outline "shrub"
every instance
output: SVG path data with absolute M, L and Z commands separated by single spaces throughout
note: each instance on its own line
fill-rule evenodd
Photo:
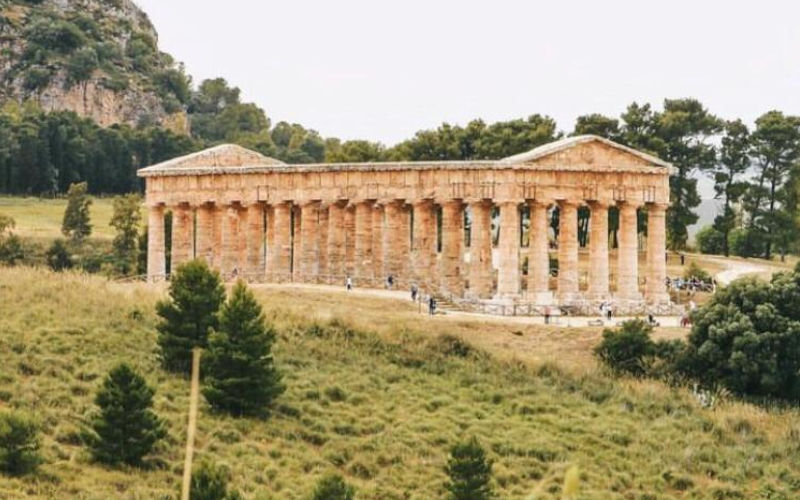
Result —
M 95 402 L 100 411 L 93 421 L 92 425 L 93 435 L 89 436 L 89 440 L 95 460 L 112 465 L 122 463 L 135 466 L 141 465 L 143 457 L 151 452 L 156 442 L 167 435 L 162 422 L 152 411 L 154 390 L 147 385 L 143 377 L 126 364 L 122 363 L 110 371 L 96 397 Z
M 286 388 L 281 382 L 281 375 L 275 367 L 271 352 L 276 335 L 272 328 L 267 326 L 262 308 L 244 282 L 240 280 L 234 287 L 228 300 L 221 309 L 219 317 L 219 328 L 210 337 L 205 369 L 206 373 L 204 395 L 212 407 L 238 415 L 256 415 L 266 410 Z
M 0 471 L 13 476 L 20 476 L 34 471 L 42 461 L 39 451 L 40 445 L 38 434 L 38 425 L 30 418 L 17 413 L 0 413 Z
M 765 235 L 760 231 L 756 229 L 748 229 L 741 228 L 730 231 L 728 239 L 730 252 L 734 255 L 742 257 L 754 257 L 763 254 L 763 242 L 766 241 Z
M 169 288 L 170 300 L 157 302 L 156 310 L 161 319 L 157 327 L 161 361 L 165 369 L 177 372 L 189 373 L 191 369 L 191 352 L 194 347 L 206 348 L 210 331 L 218 327 L 218 311 L 225 298 L 225 291 L 218 273 L 209 269 L 203 260 L 193 260 L 179 267 L 172 275 Z
M 449 479 L 445 486 L 449 493 L 448 498 L 452 500 L 483 500 L 492 498 L 493 494 L 491 484 L 491 477 L 492 461 L 486 458 L 485 452 L 475 437 L 467 441 L 453 446 L 445 470 Z
M 706 254 L 722 254 L 725 250 L 725 235 L 712 226 L 710 225 L 702 228 L 698 231 L 695 237 L 695 241 L 700 252 Z
M 695 262 L 691 262 L 687 267 L 684 272 L 684 278 L 687 279 L 696 278 L 702 281 L 706 282 L 710 282 L 712 279 L 711 275 L 704 269 Z
M 800 398 L 800 266 L 792 272 L 775 275 L 769 284 L 751 277 L 737 280 L 714 295 L 709 303 L 695 312 L 692 317 L 694 325 L 688 339 L 688 345 L 683 368 L 687 374 L 708 385 L 721 385 L 735 393 L 763 397 L 779 398 L 797 402 Z
M 21 239 L 16 235 L 11 235 L 5 238 L 0 238 L 0 264 L 13 265 L 25 259 L 26 255 L 26 251 Z
M 62 223 L 62 234 L 67 237 L 70 237 L 73 241 L 80 242 L 91 234 L 92 227 L 90 223 L 90 219 L 89 208 L 92 202 L 88 197 L 88 184 L 85 182 L 70 184 L 68 191 L 68 203 L 64 215 Z
M 643 320 L 636 319 L 623 322 L 618 329 L 604 329 L 601 342 L 594 349 L 595 355 L 605 364 L 613 370 L 620 373 L 625 373 L 639 376 L 647 373 L 648 363 L 648 358 L 655 353 L 655 346 L 650 337 L 653 327 Z
M 193 500 L 238 500 L 242 498 L 238 491 L 232 490 L 228 491 L 229 471 L 222 467 L 215 466 L 209 462 L 203 461 L 193 471 L 190 489 L 190 498 Z
M 324 477 L 318 482 L 310 500 L 351 500 L 355 498 L 355 489 L 344 481 L 342 477 L 338 475 L 329 475 Z
M 71 258 L 70 254 L 63 240 L 56 239 L 46 252 L 46 258 L 48 266 L 54 271 L 59 272 L 63 270 L 71 268 L 73 264 Z

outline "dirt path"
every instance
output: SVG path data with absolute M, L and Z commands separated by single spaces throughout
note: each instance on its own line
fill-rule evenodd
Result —
M 749 275 L 767 273 L 772 273 L 782 269 L 780 266 L 762 263 L 755 261 L 745 261 L 741 260 L 711 257 L 706 257 L 705 260 L 712 261 L 725 267 L 724 270 L 716 274 L 716 278 L 719 284 L 723 285 L 727 285 L 733 281 L 744 276 Z

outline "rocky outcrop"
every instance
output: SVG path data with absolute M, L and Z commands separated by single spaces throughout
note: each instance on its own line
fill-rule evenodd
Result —
M 167 71 L 180 72 L 171 56 L 157 50 L 157 34 L 146 14 L 130 0 L 45 0 L 40 2 L 15 1 L 0 5 L 0 99 L 4 102 L 34 100 L 46 111 L 68 110 L 92 119 L 103 126 L 121 123 L 132 125 L 157 124 L 179 133 L 188 134 L 188 121 L 182 104 L 158 79 Z M 89 69 L 83 77 L 76 77 L 76 63 L 83 54 L 87 57 Z M 54 33 L 50 39 L 39 34 L 46 29 Z

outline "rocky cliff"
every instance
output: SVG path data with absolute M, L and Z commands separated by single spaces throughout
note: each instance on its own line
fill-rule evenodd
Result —
M 171 56 L 158 50 L 157 34 L 145 13 L 129 0 L 0 0 L 0 102 L 35 100 L 46 110 L 69 110 L 93 119 L 103 126 L 119 123 L 134 124 L 158 124 L 177 132 L 188 133 L 188 121 L 184 110 L 190 94 L 188 78 Z

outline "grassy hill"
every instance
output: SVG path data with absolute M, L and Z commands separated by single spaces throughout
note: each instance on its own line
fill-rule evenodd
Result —
M 50 199 L 45 199 L 30 197 L 12 197 L 0 196 L 0 214 L 10 216 L 15 220 L 16 226 L 14 232 L 22 237 L 47 242 L 64 237 L 61 233 L 61 226 L 67 202 L 66 198 Z M 92 204 L 90 208 L 91 222 L 93 226 L 91 238 L 111 241 L 114 236 L 114 230 L 109 224 L 112 214 L 112 208 L 113 198 L 92 198 Z
M 451 443 L 476 434 L 494 459 L 495 484 L 501 498 L 558 498 L 564 471 L 573 464 L 581 468 L 582 499 L 632 498 L 794 498 L 800 489 L 798 412 L 761 409 L 729 401 L 712 410 L 702 409 L 688 391 L 650 382 L 610 378 L 595 368 L 588 351 L 600 333 L 598 329 L 564 329 L 447 317 L 428 319 L 405 301 L 270 286 L 257 291 L 279 332 L 276 356 L 289 388 L 271 420 L 234 419 L 212 414 L 202 405 L 198 436 L 199 455 L 229 466 L 235 485 L 251 499 L 307 499 L 318 476 L 336 469 L 358 487 L 360 499 L 442 498 L 443 468 Z M 46 463 L 34 477 L 0 480 L 0 498 L 165 498 L 176 496 L 184 445 L 188 382 L 157 369 L 153 305 L 164 291 L 143 285 L 121 285 L 77 274 L 58 275 L 19 267 L 0 271 L 0 406 L 27 410 L 42 423 Z M 156 411 L 168 421 L 170 437 L 159 450 L 151 470 L 112 470 L 91 463 L 80 441 L 80 427 L 93 410 L 92 398 L 105 372 L 122 359 L 138 367 L 157 389 Z

